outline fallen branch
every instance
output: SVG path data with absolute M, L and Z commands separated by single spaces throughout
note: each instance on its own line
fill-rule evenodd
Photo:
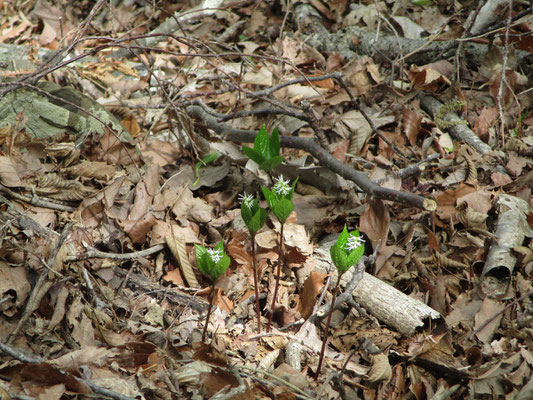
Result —
M 339 174 L 340 176 L 353 182 L 364 192 L 382 199 L 388 200 L 406 205 L 420 208 L 430 211 L 435 210 L 437 205 L 434 200 L 412 193 L 398 191 L 382 187 L 372 181 L 362 172 L 358 171 L 334 158 L 333 156 L 312 139 L 288 136 L 281 136 L 280 139 L 282 146 L 306 151 L 316 158 L 324 166 Z M 187 113 L 192 117 L 202 122 L 207 128 L 212 130 L 218 134 L 221 138 L 235 142 L 244 142 L 249 143 L 254 141 L 257 132 L 253 131 L 231 128 L 226 124 L 219 122 L 213 113 L 206 111 L 207 106 L 191 105 L 186 108 Z
M 455 139 L 465 142 L 478 152 L 481 154 L 492 152 L 492 148 L 481 140 L 464 122 L 466 122 L 454 112 L 447 112 L 442 117 L 443 120 L 450 124 L 450 125 L 447 129 Z M 423 109 L 431 115 L 434 119 L 438 116 L 440 111 L 445 105 L 432 96 L 422 96 L 420 100 L 420 104 Z

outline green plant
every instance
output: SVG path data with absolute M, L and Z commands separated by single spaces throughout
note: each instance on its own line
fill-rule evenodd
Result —
M 218 152 L 213 152 L 204 157 L 199 161 L 196 164 L 195 169 L 195 173 L 196 179 L 193 184 L 193 187 L 197 185 L 200 179 L 199 172 L 201 168 L 214 161 L 218 158 L 219 155 Z
M 281 224 L 279 243 L 279 253 L 274 293 L 267 328 L 268 333 L 270 330 L 275 307 L 281 272 L 281 268 L 283 264 L 283 232 L 285 221 L 294 208 L 294 205 L 292 200 L 297 179 L 290 186 L 288 180 L 284 180 L 282 174 L 277 180 L 271 191 L 265 187 L 262 187 L 262 190 L 269 207 Z
M 263 226 L 267 217 L 267 211 L 259 206 L 259 201 L 249 194 L 245 193 L 239 196 L 241 203 L 241 215 L 250 232 L 252 248 L 252 260 L 254 284 L 256 301 L 257 325 L 258 333 L 261 333 L 261 327 L 259 299 L 258 278 L 257 273 L 255 249 L 255 235 Z
M 332 315 L 339 285 L 342 275 L 354 265 L 358 263 L 365 251 L 364 240 L 361 238 L 358 230 L 348 233 L 346 224 L 337 241 L 330 249 L 331 258 L 338 271 L 338 278 L 333 293 L 333 297 L 326 324 L 325 333 L 320 354 L 320 356 L 315 378 L 316 381 L 319 375 L 323 360 Z
M 254 140 L 254 147 L 243 146 L 242 151 L 251 159 L 259 165 L 259 168 L 269 172 L 283 161 L 284 159 L 280 154 L 280 145 L 279 132 L 275 127 L 270 138 L 268 134 L 264 125 L 263 125 L 257 134 Z
M 209 305 L 203 332 L 202 335 L 202 341 L 205 341 L 206 334 L 212 308 L 215 290 L 215 283 L 224 273 L 230 265 L 230 258 L 224 252 L 223 240 L 213 249 L 195 244 L 195 252 L 198 266 L 202 273 L 210 277 L 212 281 L 210 294 L 209 297 Z

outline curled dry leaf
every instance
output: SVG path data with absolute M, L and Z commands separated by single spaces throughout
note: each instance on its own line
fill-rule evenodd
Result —
M 186 280 L 190 287 L 194 288 L 198 288 L 201 286 L 198 282 L 194 273 L 194 269 L 189 261 L 185 242 L 181 239 L 174 236 L 167 236 L 165 240 L 174 257 L 178 261 L 183 274 Z
M 379 353 L 381 354 L 371 355 L 371 367 L 368 373 L 368 381 L 373 382 L 380 382 L 389 380 L 392 376 L 392 369 L 387 355 L 383 353 Z
M 311 272 L 310 276 L 305 280 L 302 293 L 300 297 L 299 310 L 303 318 L 306 319 L 312 314 L 318 296 L 322 290 L 324 286 L 324 281 L 328 274 L 317 272 Z
M 417 141 L 421 126 L 422 115 L 406 107 L 402 107 L 403 125 L 403 131 L 405 135 L 408 139 L 411 146 L 416 146 Z
M 359 230 L 366 234 L 369 238 L 374 249 L 378 241 L 381 240 L 383 245 L 386 243 L 389 229 L 390 216 L 387 208 L 384 202 L 380 199 L 376 198 L 372 198 L 368 203 L 366 208 L 360 218 L 360 226 Z

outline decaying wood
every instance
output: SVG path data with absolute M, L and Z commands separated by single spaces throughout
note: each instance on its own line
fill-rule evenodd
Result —
M 420 301 L 405 294 L 377 278 L 365 272 L 362 279 L 359 284 L 352 293 L 355 300 L 371 314 L 383 323 L 396 329 L 405 336 L 409 336 L 414 334 L 417 328 L 423 327 L 427 321 L 430 323 L 442 318 L 440 313 Z
M 528 225 L 526 218 L 529 210 L 529 206 L 527 202 L 517 197 L 509 195 L 501 194 L 497 201 L 498 217 L 496 229 L 496 239 L 491 246 L 482 272 L 481 289 L 484 294 L 489 297 L 498 298 L 505 295 L 507 290 L 514 267 L 516 263 L 516 258 L 512 252 L 512 248 L 522 246 L 525 236 L 531 236 L 531 230 Z
M 303 32 L 307 34 L 306 43 L 325 53 L 338 53 L 350 60 L 357 55 L 370 55 L 377 59 L 384 58 L 388 61 L 402 59 L 411 64 L 424 65 L 440 59 L 454 58 L 459 42 L 423 39 L 411 39 L 397 36 L 382 32 L 377 33 L 371 30 L 350 26 L 345 29 L 341 29 L 331 34 L 322 22 L 322 18 L 316 9 L 309 4 L 301 3 L 294 8 L 294 19 Z M 464 47 L 464 53 L 469 65 L 480 67 L 490 47 L 485 44 L 468 41 Z M 516 51 L 517 62 L 527 74 L 533 72 L 533 57 L 528 51 Z
M 362 307 L 381 322 L 395 329 L 405 336 L 413 335 L 417 328 L 442 320 L 441 314 L 422 302 L 405 294 L 386 283 L 364 271 L 366 257 L 363 257 L 357 266 L 353 267 L 344 274 L 341 280 L 343 292 L 337 300 L 352 303 L 347 297 L 350 293 L 356 304 Z M 335 270 L 329 252 L 330 243 L 336 241 L 337 234 L 324 239 L 317 250 L 319 263 L 316 267 L 323 272 L 329 272 Z M 318 311 L 318 316 L 326 315 L 329 309 L 329 304 Z M 336 281 L 337 277 L 332 275 L 332 281 Z M 332 274 L 337 275 L 336 271 Z
M 464 120 L 459 117 L 455 112 L 449 112 L 442 118 L 453 125 L 447 129 L 455 139 L 465 142 L 478 152 L 481 154 L 491 152 L 492 148 L 481 140 L 468 126 L 464 124 Z M 444 104 L 439 101 L 435 98 L 431 96 L 421 96 L 420 103 L 421 107 L 433 117 L 436 116 L 444 105 Z

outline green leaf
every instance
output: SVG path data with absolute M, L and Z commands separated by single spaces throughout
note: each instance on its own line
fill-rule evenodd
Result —
M 248 228 L 252 236 L 256 236 L 255 235 L 263 226 L 266 221 L 267 216 L 267 212 L 264 208 L 259 208 L 255 214 L 254 214 L 249 223 L 247 223 Z
M 263 125 L 256 136 L 254 140 L 254 150 L 255 150 L 261 154 L 265 159 L 269 159 L 269 151 L 270 139 L 266 130 L 266 129 L 265 125 Z
M 284 223 L 294 208 L 294 205 L 292 201 L 284 197 L 283 197 L 279 199 L 279 201 L 272 208 L 272 210 L 275 215 L 281 223 Z
M 347 263 L 347 257 L 345 252 L 340 248 L 336 245 L 334 245 L 330 248 L 330 252 L 332 260 L 337 269 L 340 273 L 342 273 L 346 271 L 345 267 Z
M 269 143 L 269 153 L 268 158 L 278 157 L 280 154 L 280 143 L 279 132 L 277 128 L 277 127 L 273 129 L 271 137 Z
M 199 172 L 201 168 L 214 161 L 218 158 L 219 155 L 218 152 L 214 152 L 204 157 L 198 162 L 196 163 L 195 172 L 195 176 L 197 177 L 194 183 L 193 182 L 193 187 L 197 185 L 200 179 Z
M 229 266 L 231 261 L 229 257 L 225 254 L 223 254 L 222 259 L 214 266 L 212 271 L 210 275 L 214 281 L 218 280 L 225 272 Z
M 363 243 L 358 247 L 350 251 L 346 247 L 346 245 L 350 236 L 356 237 L 360 237 L 360 233 L 357 229 L 349 234 L 346 225 L 345 225 L 343 230 L 339 236 L 336 243 L 331 247 L 330 252 L 332 260 L 340 274 L 345 272 L 358 262 L 364 254 L 365 248 Z
M 347 261 L 349 266 L 347 267 L 349 268 L 354 265 L 357 264 L 364 254 L 365 248 L 364 244 L 361 244 L 358 248 L 351 251 L 348 257 Z
M 284 157 L 282 156 L 276 156 L 270 159 L 267 159 L 263 162 L 259 164 L 259 168 L 265 171 L 269 171 L 273 170 L 276 166 L 280 164 L 284 161 Z
M 241 216 L 243 219 L 246 225 L 248 226 L 253 215 L 253 207 L 252 209 L 245 205 L 245 204 L 244 200 L 241 204 Z M 256 200 L 255 198 L 254 201 Z
M 248 157 L 259 165 L 260 165 L 265 162 L 265 157 L 259 152 L 255 149 L 251 148 L 247 146 L 242 146 L 242 150 Z
M 336 243 L 331 247 L 330 252 L 332 260 L 339 272 L 345 272 L 349 267 L 346 266 L 348 262 L 348 255 L 345 249 L 345 247 L 349 235 L 347 229 L 346 224 L 343 230 L 339 236 Z
M 207 250 L 207 249 L 203 246 L 196 244 L 194 244 L 196 257 L 198 266 L 201 271 L 206 275 L 209 275 L 208 264 L 206 258 L 207 257 L 208 259 Z
M 224 253 L 223 240 L 215 247 L 215 250 L 221 250 L 222 258 L 217 262 L 214 261 L 209 254 L 206 248 L 203 246 L 195 244 L 195 250 L 197 261 L 198 266 L 201 271 L 206 275 L 211 277 L 215 281 L 226 271 L 229 266 L 231 261 L 229 257 Z
M 292 186 L 292 190 L 291 191 L 286 197 L 288 199 L 292 201 L 296 184 L 297 184 L 299 178 L 297 177 L 293 182 L 291 186 Z
M 275 193 L 263 186 L 262 185 L 262 190 L 265 198 L 269 206 L 269 208 L 273 209 L 273 206 L 277 203 L 277 199 Z

